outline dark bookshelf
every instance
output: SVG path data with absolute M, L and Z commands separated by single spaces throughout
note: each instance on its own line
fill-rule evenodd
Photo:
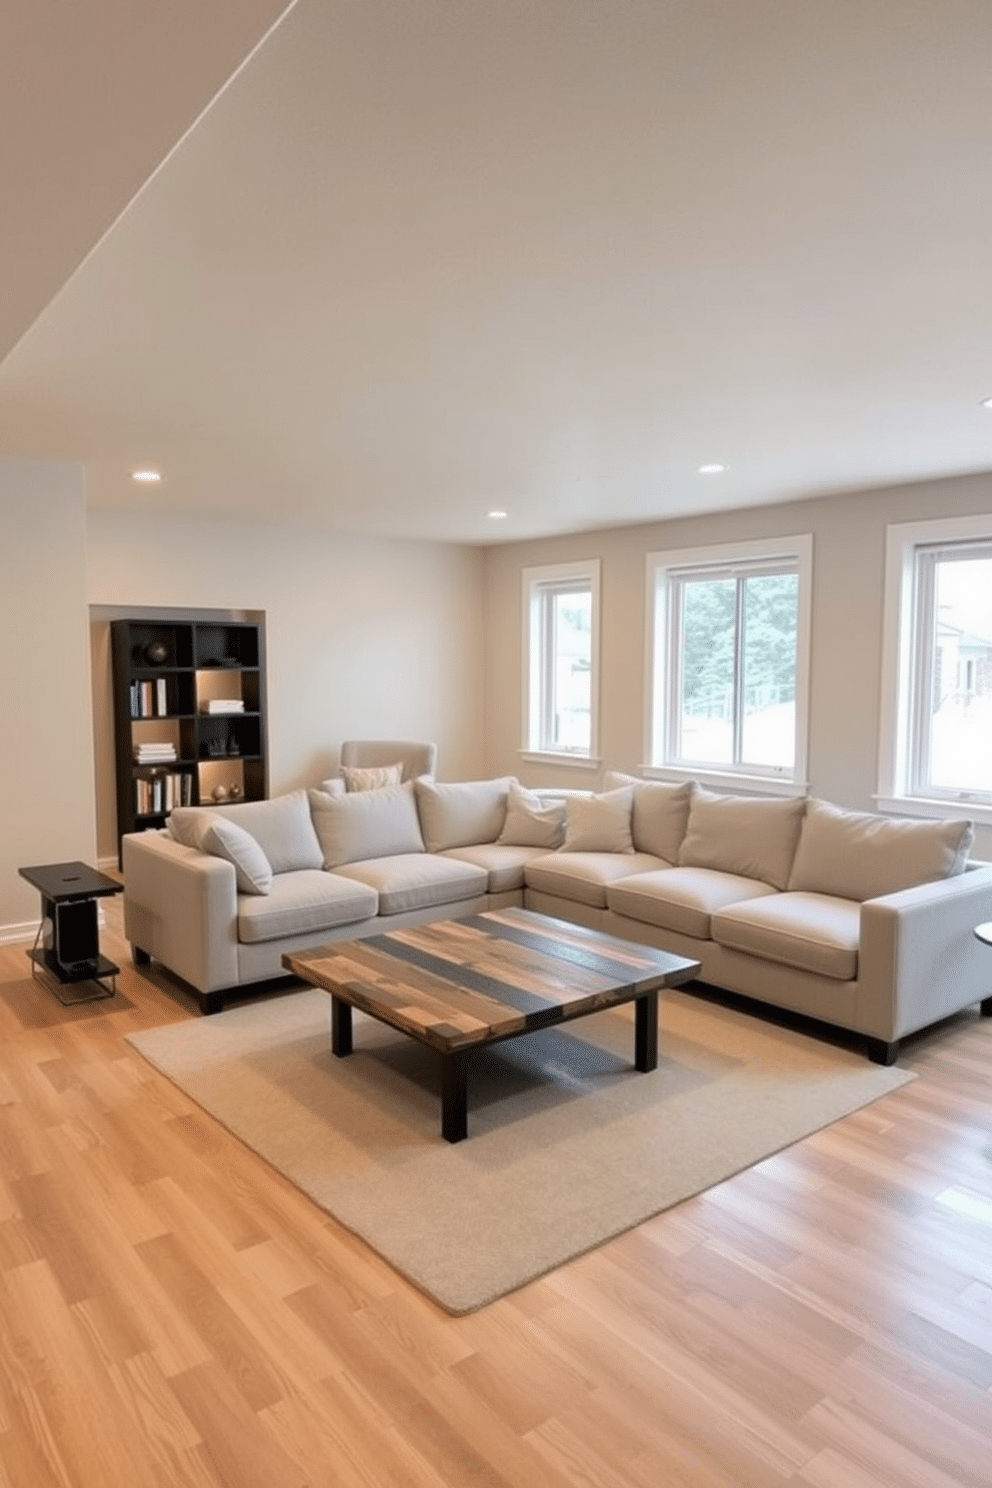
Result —
M 224 620 L 139 618 L 115 620 L 111 624 L 115 741 L 118 848 L 125 833 L 163 827 L 173 807 L 239 799 L 258 800 L 267 795 L 264 656 L 264 631 L 259 624 Z

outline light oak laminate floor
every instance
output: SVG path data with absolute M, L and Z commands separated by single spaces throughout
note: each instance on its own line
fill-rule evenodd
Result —
M 919 1077 L 905 1088 L 471 1317 L 447 1317 L 178 1092 L 122 1041 L 127 1032 L 200 1015 L 168 974 L 129 967 L 117 900 L 107 902 L 103 949 L 125 966 L 114 999 L 67 1010 L 30 976 L 25 945 L 0 947 L 0 1486 L 10 1488 L 486 1488 L 774 1488 L 787 1483 L 819 1488 L 989 1488 L 992 1475 L 992 1020 L 967 1013 L 906 1045 L 903 1060 Z

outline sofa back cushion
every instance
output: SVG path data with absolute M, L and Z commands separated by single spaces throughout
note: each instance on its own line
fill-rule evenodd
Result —
M 409 853 L 423 852 L 425 848 L 418 817 L 412 781 L 401 786 L 346 793 L 336 798 L 314 789 L 309 792 L 310 809 L 324 867 L 330 869 L 349 863 Z
M 628 785 L 601 794 L 571 795 L 566 798 L 566 829 L 563 850 L 570 852 L 593 852 L 634 853 L 632 832 L 633 787 Z
M 809 801 L 788 886 L 790 890 L 820 893 L 862 901 L 955 875 L 963 872 L 974 836 L 972 824 L 967 820 L 937 821 L 903 820 L 843 809 L 821 800 Z
M 428 851 L 437 852 L 464 846 L 495 842 L 503 829 L 506 813 L 510 777 L 468 782 L 441 783 L 426 777 L 416 779 L 413 783 L 422 834 Z
M 556 849 L 564 842 L 567 809 L 565 800 L 547 800 L 513 780 L 509 784 L 505 821 L 497 842 L 503 845 Z
M 217 815 L 234 821 L 254 838 L 264 853 L 274 874 L 303 869 L 321 868 L 322 852 L 313 827 L 306 790 L 300 790 L 261 801 L 244 802 L 216 808 Z
M 617 772 L 607 771 L 604 777 L 604 789 L 608 791 L 626 785 L 633 786 L 632 834 L 634 849 L 663 859 L 674 864 L 678 862 L 680 848 L 686 832 L 690 804 L 697 787 L 694 781 L 675 782 L 647 781 Z
M 784 890 L 788 884 L 806 805 L 805 798 L 748 797 L 717 794 L 698 788 L 691 796 L 686 834 L 679 851 L 678 861 L 681 866 L 704 867 L 758 880 Z

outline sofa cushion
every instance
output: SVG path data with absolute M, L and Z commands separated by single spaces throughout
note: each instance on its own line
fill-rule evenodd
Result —
M 310 808 L 324 866 L 333 869 L 347 863 L 398 854 L 423 852 L 424 848 L 411 781 L 404 785 L 347 793 L 336 798 L 314 790 L 309 791 Z
M 256 943 L 327 930 L 373 918 L 378 908 L 376 894 L 370 887 L 343 879 L 318 869 L 275 875 L 270 893 L 264 897 L 240 896 L 238 900 L 238 938 L 244 943 Z
M 525 864 L 524 876 L 526 887 L 598 908 L 606 908 L 608 886 L 632 874 L 646 873 L 664 866 L 659 859 L 646 854 L 605 852 L 559 852 L 540 856 Z
M 784 890 L 789 879 L 806 805 L 805 798 L 748 797 L 717 794 L 699 788 L 692 794 L 686 832 L 678 857 L 679 866 L 711 868 L 724 873 L 760 880 Z
M 698 787 L 694 781 L 672 782 L 648 781 L 616 772 L 605 772 L 604 787 L 607 792 L 627 784 L 633 786 L 632 835 L 635 851 L 650 853 L 670 863 L 676 863 L 686 831 L 691 801 Z
M 711 917 L 714 912 L 736 902 L 775 895 L 777 891 L 763 881 L 710 869 L 675 867 L 642 874 L 613 884 L 607 891 L 607 904 L 614 912 L 639 921 L 700 939 L 711 938 Z
M 383 916 L 436 907 L 482 896 L 487 893 L 487 872 L 479 866 L 447 857 L 420 852 L 396 855 L 374 860 L 351 862 L 336 869 L 335 876 L 348 877 L 373 888 L 378 896 L 379 914 Z
M 974 836 L 972 824 L 967 820 L 935 821 L 903 820 L 846 810 L 823 801 L 810 800 L 788 885 L 791 890 L 833 895 L 863 901 L 955 875 L 963 871 Z
M 428 851 L 437 852 L 473 844 L 495 842 L 504 826 L 510 777 L 468 782 L 442 783 L 422 776 L 413 782 L 422 835 Z
M 548 801 L 513 780 L 509 784 L 505 821 L 497 841 L 504 845 L 550 849 L 559 848 L 564 841 L 567 808 L 564 800 Z
M 234 866 L 238 892 L 244 894 L 269 895 L 273 881 L 272 868 L 257 841 L 237 823 L 213 813 L 208 813 L 209 819 L 199 837 L 198 845 L 201 851 L 226 859 Z
M 359 792 L 390 787 L 396 787 L 401 784 L 403 767 L 401 762 L 384 766 L 362 767 L 341 765 L 340 769 L 346 792 Z
M 838 980 L 853 980 L 857 974 L 861 908 L 852 900 L 813 893 L 788 892 L 770 897 L 732 905 L 712 913 L 711 934 L 714 941 L 728 948 Z
M 253 837 L 263 852 L 274 874 L 305 868 L 321 868 L 322 855 L 311 818 L 306 791 L 301 790 L 264 800 L 206 807 L 178 807 L 169 816 L 169 834 L 186 846 L 199 846 L 198 834 L 205 830 L 210 817 L 216 816 L 233 821 Z
M 601 852 L 633 854 L 634 846 L 631 830 L 633 799 L 633 787 L 627 786 L 603 794 L 575 795 L 566 798 L 566 827 L 563 851 L 589 853 Z
M 522 889 L 524 885 L 524 867 L 530 860 L 544 855 L 544 848 L 511 845 L 499 842 L 479 844 L 444 850 L 442 855 L 473 864 L 484 869 L 488 876 L 488 892 L 492 894 L 503 893 Z

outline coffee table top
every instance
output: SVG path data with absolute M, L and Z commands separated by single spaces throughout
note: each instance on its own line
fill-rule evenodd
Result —
M 682 984 L 697 975 L 701 963 L 523 909 L 511 908 L 458 919 L 444 920 L 282 956 L 283 964 L 301 979 L 326 990 L 356 1008 L 445 1053 L 495 1041 L 627 1002 L 662 987 Z

